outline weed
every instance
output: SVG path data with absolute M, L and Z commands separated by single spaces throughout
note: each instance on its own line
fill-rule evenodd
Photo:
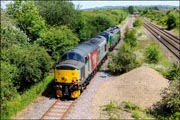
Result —
M 115 101 L 111 101 L 110 103 L 102 106 L 102 110 L 106 112 L 104 113 L 107 114 L 109 118 L 110 119 L 114 119 L 112 120 L 116 119 L 119 119 L 120 117 L 118 113 L 119 107 L 118 103 Z
M 123 106 L 121 109 L 123 110 L 131 113 L 133 118 L 138 119 L 152 119 L 152 116 L 148 113 L 146 109 L 144 109 L 133 103 L 129 101 L 123 101 L 121 104 L 121 106 Z

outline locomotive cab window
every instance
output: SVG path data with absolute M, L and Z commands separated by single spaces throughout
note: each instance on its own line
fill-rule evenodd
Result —
M 62 56 L 61 61 L 63 61 L 67 60 L 67 54 L 66 54 Z
M 105 52 L 107 49 L 107 44 L 105 44 Z
M 71 60 L 75 60 L 79 61 L 84 62 L 84 61 L 83 57 L 78 54 L 71 52 L 69 53 L 68 54 L 67 59 Z
M 89 62 L 88 61 L 88 57 L 86 55 L 85 59 L 85 63 Z
M 59 70 L 75 70 L 75 68 L 70 66 L 56 66 L 56 69 Z

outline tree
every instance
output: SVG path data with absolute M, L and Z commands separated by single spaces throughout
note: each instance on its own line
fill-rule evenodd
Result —
M 179 19 L 179 13 L 174 10 L 171 10 L 167 12 L 168 20 L 167 18 L 167 23 L 166 23 L 169 30 L 174 28 L 178 26 L 179 24 L 177 23 L 180 23 L 179 21 L 180 17 Z
M 72 3 L 68 1 L 63 1 L 63 0 L 61 1 L 37 1 L 36 3 L 39 10 L 40 15 L 46 20 L 47 24 L 52 25 L 50 26 L 57 25 L 66 25 L 71 28 L 73 29 L 74 25 L 76 22 L 78 18 L 79 11 L 77 10 L 75 10 L 73 3 Z
M 133 6 L 129 6 L 128 9 L 129 13 L 132 14 L 134 13 L 134 7 Z
M 123 44 L 119 49 L 117 54 L 116 55 L 112 54 L 112 60 L 110 60 L 108 64 L 108 68 L 109 68 L 111 72 L 117 74 L 127 72 L 136 67 L 139 64 L 136 61 L 136 56 L 132 51 L 131 47 L 127 44 Z
M 92 19 L 91 24 L 92 26 L 96 26 L 96 34 L 108 28 L 113 25 L 112 22 L 112 20 L 108 17 L 104 15 L 101 14 L 96 16 Z
M 1 60 L 4 61 L 8 62 L 13 65 L 17 67 L 18 73 L 17 71 L 17 76 L 13 78 L 13 85 L 17 87 L 18 91 L 22 92 L 22 91 L 27 89 L 28 88 L 29 88 L 36 83 L 42 80 L 51 67 L 51 59 L 49 55 L 47 54 L 46 50 L 42 48 L 37 45 L 29 45 L 25 47 L 24 48 L 12 47 L 5 49 L 2 50 L 2 56 Z
M 134 27 L 141 27 L 143 25 L 143 21 L 140 19 L 136 19 L 133 24 Z
M 156 44 L 153 44 L 151 45 L 145 49 L 145 54 L 144 52 L 146 59 L 146 61 L 150 63 L 157 63 L 159 61 L 160 57 L 159 45 L 158 47 Z
M 127 29 L 125 33 L 125 36 L 124 41 L 132 47 L 135 47 L 137 44 L 137 38 L 136 40 L 137 36 L 136 38 L 136 32 L 133 28 L 133 30 Z
M 17 46 L 21 47 L 27 45 L 29 40 L 28 36 L 21 30 L 15 26 L 18 24 L 15 22 L 16 21 L 10 18 L 2 11 L 1 12 L 1 33 L 0 31 L 1 35 L 1 49 L 8 48 L 13 46 Z
M 41 33 L 45 32 L 47 28 L 45 22 L 41 16 L 39 16 L 39 14 L 38 10 L 33 1 L 27 1 L 29 2 L 23 1 L 18 1 L 18 0 L 14 2 L 7 5 L 7 13 L 12 17 L 16 19 L 21 30 L 23 30 L 30 39 L 31 42 L 35 41 L 36 39 L 40 37 Z
M 52 56 L 52 57 L 55 62 L 57 62 L 60 56 L 66 51 L 71 49 L 77 45 L 79 41 L 79 40 L 72 32 L 67 26 L 62 26 L 58 27 L 51 27 L 46 33 L 42 34 L 42 39 L 37 40 L 37 43 L 41 44 L 39 45 L 45 47 L 50 56 Z

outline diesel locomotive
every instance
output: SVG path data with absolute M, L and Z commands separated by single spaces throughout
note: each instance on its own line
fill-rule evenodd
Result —
M 91 79 L 95 74 L 100 66 L 105 60 L 107 57 L 107 53 L 113 49 L 116 44 L 120 41 L 121 37 L 120 29 L 117 25 L 113 27 L 108 29 L 102 32 L 97 36 L 90 39 L 86 41 L 74 48 L 68 51 L 64 54 L 61 57 L 57 65 L 56 66 L 54 71 L 55 87 L 57 97 L 62 97 L 77 98 L 81 93 L 86 86 L 90 81 Z

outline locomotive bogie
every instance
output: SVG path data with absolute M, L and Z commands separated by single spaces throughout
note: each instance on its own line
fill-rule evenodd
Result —
M 71 92 L 71 98 L 75 98 L 79 97 L 81 92 L 79 91 L 81 90 L 78 90 Z

